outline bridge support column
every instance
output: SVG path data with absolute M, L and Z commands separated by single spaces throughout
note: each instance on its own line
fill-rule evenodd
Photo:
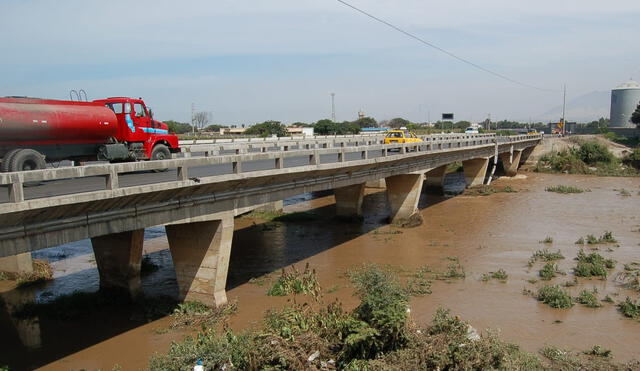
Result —
M 8 272 L 13 273 L 29 273 L 33 271 L 33 266 L 31 254 L 32 253 L 28 252 L 13 256 L 9 256 L 0 258 L 0 271 Z
M 463 161 L 463 168 L 465 177 L 466 185 L 469 187 L 483 184 L 486 175 L 489 162 L 489 158 L 479 158 Z
M 95 237 L 91 237 L 91 241 L 100 278 L 100 289 L 126 289 L 132 297 L 138 296 L 141 292 L 141 284 L 140 271 L 144 238 L 144 229 L 130 231 Z
M 443 191 L 443 186 L 447 165 L 444 165 L 433 169 L 429 171 L 425 174 L 425 185 L 430 188 L 436 189 L 439 191 Z
M 424 174 L 405 174 L 403 175 L 392 176 L 385 179 L 387 187 L 387 196 L 390 209 L 390 223 L 405 227 L 412 227 L 422 224 L 422 217 L 418 210 L 418 204 L 423 184 Z
M 507 152 L 505 153 L 501 153 L 499 156 L 504 168 L 504 170 L 507 176 L 511 177 L 516 176 L 519 165 L 522 152 L 521 150 L 516 150 L 511 153 Z
M 199 301 L 210 306 L 220 306 L 228 303 L 225 290 L 233 232 L 234 225 L 232 212 L 227 214 L 221 220 L 217 220 L 171 225 L 166 225 L 166 230 L 179 288 L 181 300 L 192 301 Z
M 335 200 L 336 204 L 336 215 L 340 217 L 358 217 L 362 215 L 362 204 L 364 196 L 365 183 L 363 183 L 334 189 Z
M 523 150 L 522 151 L 520 159 L 520 163 L 523 164 L 525 164 L 529 159 L 529 158 L 533 152 L 533 151 L 535 147 L 533 145 L 532 147 L 528 147 Z
M 377 180 L 369 181 L 368 181 L 365 183 L 365 187 L 370 188 L 378 188 L 382 189 L 386 188 L 385 178 Z

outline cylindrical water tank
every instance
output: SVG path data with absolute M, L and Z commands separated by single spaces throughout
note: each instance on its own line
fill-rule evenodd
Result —
M 636 127 L 630 120 L 632 114 L 636 109 L 640 101 L 640 84 L 634 81 L 628 81 L 613 89 L 611 94 L 610 127 Z

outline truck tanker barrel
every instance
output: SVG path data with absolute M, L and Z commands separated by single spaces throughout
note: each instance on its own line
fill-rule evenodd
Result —
M 42 144 L 83 143 L 103 143 L 116 136 L 118 128 L 118 122 L 115 113 L 100 103 L 64 101 L 28 98 L 0 98 L 0 146 L 6 146 L 18 142 L 25 144 L 30 142 Z

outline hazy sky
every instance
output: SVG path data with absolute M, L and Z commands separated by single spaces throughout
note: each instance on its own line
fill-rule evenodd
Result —
M 199 110 L 211 111 L 216 123 L 239 124 L 274 119 L 286 122 L 313 121 L 330 116 L 330 92 L 336 93 L 337 120 L 354 120 L 359 109 L 380 120 L 400 116 L 416 121 L 435 120 L 443 112 L 455 112 L 456 119 L 483 120 L 489 112 L 494 119 L 526 119 L 535 117 L 562 102 L 562 93 L 543 92 L 515 85 L 474 69 L 366 17 L 334 0 L 157 0 L 115 1 L 69 0 L 0 0 L 0 69 L 0 95 L 22 95 L 66 99 L 70 89 L 86 89 L 91 100 L 111 96 L 142 96 L 160 119 L 190 120 L 191 103 Z M 350 3 L 473 62 L 520 81 L 549 89 L 559 89 L 566 81 L 569 99 L 593 91 L 606 91 L 631 77 L 640 79 L 640 0 L 437 1 L 415 0 L 350 0 Z

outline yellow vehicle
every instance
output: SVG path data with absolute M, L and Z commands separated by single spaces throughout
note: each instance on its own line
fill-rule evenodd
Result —
M 413 133 L 406 130 L 389 130 L 385 136 L 384 142 L 385 144 L 400 143 L 413 143 L 422 142 L 423 140 L 419 138 Z

